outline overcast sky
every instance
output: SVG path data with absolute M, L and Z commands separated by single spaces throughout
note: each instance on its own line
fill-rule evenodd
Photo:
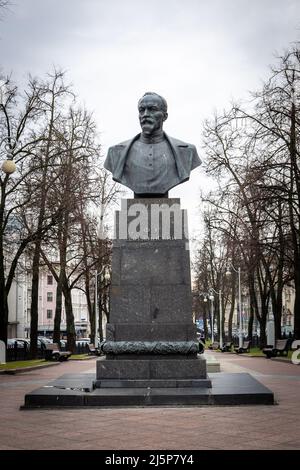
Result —
M 72 82 L 76 92 L 88 109 L 94 111 L 101 137 L 104 153 L 109 146 L 132 137 L 140 131 L 137 115 L 137 101 L 145 91 L 155 91 L 164 96 L 168 103 L 169 116 L 164 128 L 169 135 L 197 145 L 199 156 L 204 158 L 201 140 L 201 127 L 203 120 L 210 117 L 215 110 L 221 110 L 229 105 L 231 99 L 245 99 L 249 90 L 259 88 L 261 81 L 268 76 L 268 65 L 274 62 L 274 53 L 281 52 L 293 42 L 300 39 L 300 0 L 195 0 L 13 0 L 10 10 L 3 15 L 0 24 L 0 65 L 4 73 L 12 73 L 16 81 L 23 81 L 27 74 L 42 76 L 54 65 L 67 71 L 67 81 Z M 173 189 L 169 196 L 181 198 L 182 204 L 189 212 L 190 235 L 197 236 L 200 225 L 196 210 L 199 198 L 199 188 L 208 186 L 208 181 L 200 167 L 194 171 L 190 181 Z

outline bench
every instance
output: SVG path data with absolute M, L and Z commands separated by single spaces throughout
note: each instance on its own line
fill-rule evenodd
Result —
M 47 343 L 45 346 L 45 360 L 65 361 L 70 357 L 72 353 L 69 351 L 60 351 L 57 343 Z
M 234 349 L 237 354 L 248 353 L 250 352 L 250 347 L 251 341 L 243 341 L 243 343 L 241 347 L 235 347 Z
M 88 354 L 91 355 L 95 355 L 99 356 L 101 355 L 101 351 L 98 347 L 97 349 L 94 344 L 90 344 L 89 342 L 88 347 L 88 351 L 89 349 Z
M 226 342 L 223 346 L 221 350 L 223 352 L 231 352 L 233 343 L 231 342 Z
M 295 364 L 299 365 L 300 363 L 300 340 L 294 340 L 291 345 L 291 349 L 293 352 L 292 358 L 291 359 L 293 364 Z
M 276 340 L 274 348 L 272 344 L 264 348 L 263 351 L 267 358 L 275 357 L 278 355 L 282 356 L 284 355 L 288 356 L 289 347 L 289 343 L 290 343 L 289 339 L 282 339 L 280 340 Z
M 200 340 L 198 341 L 199 345 L 199 349 L 198 353 L 200 354 L 204 353 L 205 349 L 205 343 Z
M 296 350 L 300 349 L 300 340 L 294 340 L 291 345 L 291 350 L 295 351 Z
M 216 342 L 216 341 L 212 343 L 208 348 L 208 349 L 212 350 L 216 350 L 220 348 L 220 346 L 219 342 Z

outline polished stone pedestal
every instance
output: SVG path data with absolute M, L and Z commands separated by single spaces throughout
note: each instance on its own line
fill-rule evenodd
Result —
M 143 407 L 152 406 L 187 406 L 244 405 L 271 405 L 275 404 L 273 393 L 250 375 L 246 373 L 219 373 L 210 374 L 212 386 L 208 388 L 195 386 L 185 387 L 133 387 L 93 388 L 94 374 L 67 374 L 26 395 L 23 409 L 40 408 L 81 407 L 122 407 L 139 406 Z
M 97 360 L 96 374 L 66 375 L 26 395 L 24 408 L 146 406 L 250 405 L 265 405 L 274 404 L 273 393 L 248 374 L 211 373 L 207 377 L 207 364 L 203 355 L 197 354 L 198 344 L 196 337 L 196 328 L 192 321 L 192 307 L 189 252 L 184 212 L 180 210 L 179 199 L 148 200 L 133 200 L 124 201 L 116 222 L 116 237 L 113 248 L 110 322 L 107 326 L 107 335 L 103 350 L 106 355 Z M 165 204 L 166 210 L 162 217 L 152 210 L 155 205 Z M 139 237 L 136 236 L 136 206 L 143 215 L 139 222 Z M 174 215 L 167 212 L 170 207 L 174 208 Z M 170 225 L 169 238 L 164 237 Z
M 106 357 L 97 361 L 95 388 L 167 388 L 210 387 L 211 383 L 207 375 L 206 360 L 198 354 L 198 344 L 196 333 L 196 327 L 192 320 L 192 305 L 189 250 L 187 232 L 186 212 L 181 209 L 179 199 L 162 199 L 148 198 L 140 199 L 123 200 L 121 210 L 117 212 L 115 225 L 116 231 L 113 245 L 110 320 L 107 325 L 106 342 L 103 348 Z

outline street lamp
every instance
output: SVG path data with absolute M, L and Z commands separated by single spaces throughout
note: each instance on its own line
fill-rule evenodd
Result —
M 211 296 L 213 300 L 214 298 L 213 292 L 214 293 L 219 296 L 219 316 L 220 316 L 219 320 L 220 338 L 219 336 L 220 349 L 222 349 L 223 345 L 222 323 L 222 315 L 223 317 L 222 308 L 222 294 L 221 290 L 217 291 L 213 288 L 211 288 L 209 289 L 210 295 Z
M 201 292 L 199 293 L 199 297 L 203 296 L 203 301 L 207 303 L 208 299 L 211 301 L 211 336 L 212 344 L 214 341 L 214 309 L 213 305 L 214 297 L 210 291 L 210 290 L 207 292 Z
M 237 274 L 238 272 L 238 293 L 239 301 L 238 299 L 239 309 L 239 348 L 241 348 L 243 344 L 242 324 L 242 315 L 241 296 L 241 271 L 240 266 L 236 269 L 232 263 L 230 261 L 229 265 Z M 229 276 L 232 274 L 230 270 L 229 269 L 226 271 L 226 275 Z
M 14 173 L 16 169 L 16 165 L 13 159 L 14 158 L 13 149 L 16 145 L 16 141 L 13 141 L 13 139 L 6 137 L 1 141 L 0 146 L 4 143 L 5 143 L 5 149 L 7 153 L 6 156 L 7 159 L 3 162 L 2 167 L 2 171 L 8 175 Z
M 98 320 L 99 320 L 98 315 L 98 285 L 98 276 L 102 276 L 104 272 L 104 281 L 109 281 L 110 279 L 109 267 L 108 265 L 104 265 L 99 273 L 96 270 L 95 275 L 95 329 L 94 344 L 97 349 L 98 345 L 98 335 L 99 325 L 100 327 Z

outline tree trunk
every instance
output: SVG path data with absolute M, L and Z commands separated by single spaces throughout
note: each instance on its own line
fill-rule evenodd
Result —
M 260 326 L 260 349 L 262 349 L 266 346 L 267 342 L 266 331 L 267 310 L 263 312 L 262 313 L 261 315 L 258 319 Z
M 57 284 L 56 291 L 56 305 L 54 321 L 53 342 L 54 343 L 60 344 L 61 332 L 61 327 L 62 305 L 62 282 L 61 275 Z
M 1 278 L 0 287 L 0 340 L 4 341 L 5 344 L 7 344 L 7 337 L 8 317 L 8 307 L 6 291 L 5 286 L 2 285 L 2 280 Z
M 222 317 L 221 321 L 222 329 L 222 336 L 223 342 L 224 344 L 225 336 L 225 309 L 223 304 L 222 309 Z
M 39 239 L 35 245 L 32 267 L 32 276 L 31 299 L 31 307 L 30 330 L 30 358 L 35 359 L 37 356 L 37 347 L 38 325 L 38 306 L 39 284 L 39 270 L 40 254 L 40 250 L 41 244 Z
M 294 339 L 300 339 L 300 265 L 299 267 L 300 259 L 299 232 L 300 224 L 299 212 L 300 210 L 300 186 L 298 161 L 296 125 L 296 105 L 292 101 L 291 110 L 290 146 L 291 174 L 291 182 L 289 194 L 289 199 L 290 219 L 292 239 L 293 243 L 294 261 L 295 300 L 294 309 Z M 295 182 L 297 196 L 298 210 L 298 214 L 294 218 L 293 201 L 293 182 Z
M 249 339 L 252 343 L 253 335 L 253 328 L 254 316 L 253 311 L 254 310 L 250 309 L 248 323 L 248 341 Z
M 98 323 L 99 331 L 98 329 L 100 342 L 102 342 L 104 338 L 103 331 L 102 322 L 103 324 L 103 313 L 101 308 L 99 308 L 98 313 Z
M 88 271 L 86 266 L 85 285 L 85 289 L 87 302 L 88 314 L 91 330 L 90 336 L 92 341 L 94 341 L 95 335 L 95 316 L 91 298 L 90 289 L 90 280 Z
M 266 304 L 267 298 L 262 291 L 260 292 L 261 302 L 261 311 L 259 314 L 259 310 L 257 298 L 255 290 L 254 278 L 251 274 L 249 277 L 249 283 L 250 305 L 250 312 L 253 312 L 253 320 L 254 318 L 254 312 L 260 326 L 260 340 L 259 340 L 261 350 L 266 344 L 266 323 L 268 311 L 268 307 Z
M 274 320 L 275 334 L 275 340 L 280 339 L 281 339 L 281 328 L 282 308 L 282 292 L 277 294 L 277 298 L 273 300 L 272 298 L 272 304 Z
M 103 341 L 104 337 L 102 323 L 103 325 L 103 313 L 104 311 L 106 315 L 108 315 L 107 308 L 107 295 L 105 287 L 102 288 L 101 283 L 100 284 L 100 288 L 98 291 L 100 295 L 99 294 L 98 303 L 98 310 L 99 318 L 98 316 L 99 324 L 98 322 L 99 329 L 99 333 L 100 341 Z
M 63 289 L 63 292 L 65 300 L 66 321 L 67 325 L 67 349 L 73 353 L 75 352 L 76 346 L 76 333 L 75 329 L 74 316 L 72 306 L 71 293 L 71 289 L 66 285 L 67 281 L 65 278 Z
M 208 337 L 208 333 L 207 320 L 207 314 L 206 307 L 204 307 L 203 314 L 203 323 L 204 333 L 205 341 Z
M 214 304 L 215 309 L 214 311 L 214 315 L 216 323 L 217 336 L 217 340 L 220 341 L 220 313 L 219 304 L 215 299 Z

